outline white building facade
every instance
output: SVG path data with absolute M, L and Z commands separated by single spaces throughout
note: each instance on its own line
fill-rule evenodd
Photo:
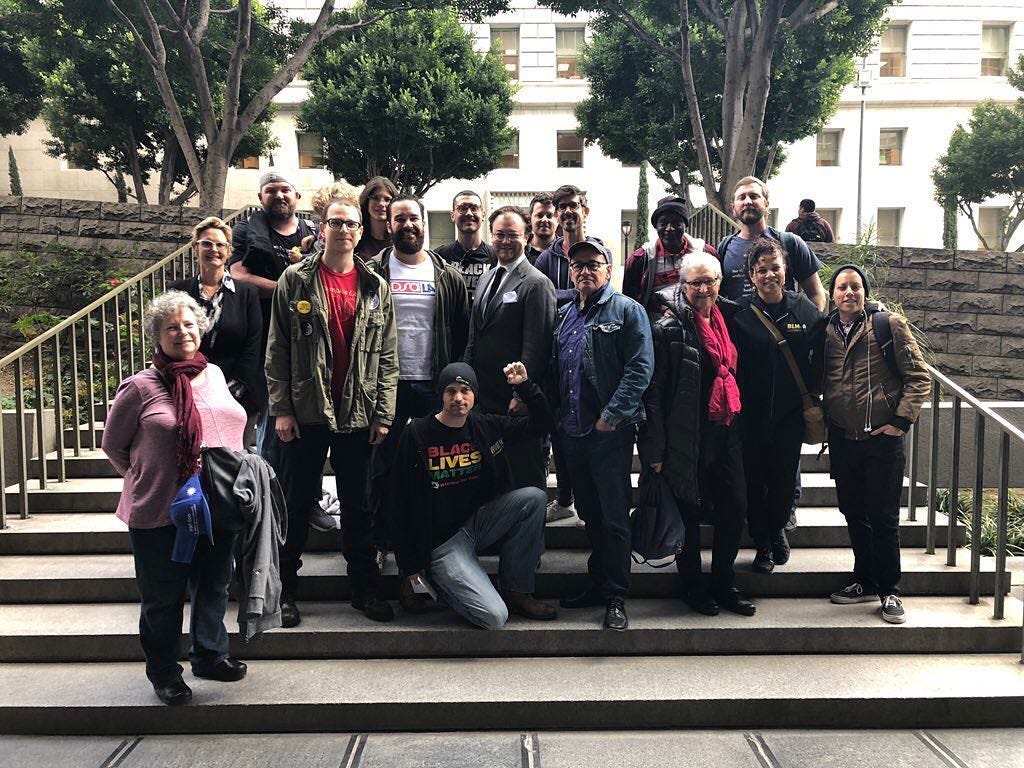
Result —
M 933 198 L 931 170 L 957 124 L 966 123 L 973 106 L 986 97 L 1008 104 L 1021 95 L 1006 84 L 1005 69 L 1024 49 L 1024 0 L 980 0 L 970 3 L 947 0 L 905 0 L 889 10 L 890 27 L 863 65 L 865 110 L 863 134 L 860 128 L 862 89 L 853 84 L 845 90 L 838 111 L 822 133 L 788 147 L 788 159 L 769 184 L 774 220 L 784 227 L 804 197 L 813 198 L 842 241 L 853 242 L 857 228 L 858 150 L 863 146 L 862 220 L 877 229 L 879 242 L 935 248 L 942 245 L 942 210 Z M 621 260 L 623 220 L 633 224 L 630 248 L 638 236 L 635 218 L 639 171 L 606 157 L 597 146 L 583 147 L 575 134 L 574 106 L 588 95 L 588 84 L 577 75 L 577 51 L 587 32 L 586 16 L 566 17 L 537 6 L 534 0 L 513 0 L 511 11 L 468 27 L 481 51 L 497 44 L 507 71 L 519 86 L 512 121 L 520 140 L 496 170 L 477 180 L 448 180 L 431 189 L 425 198 L 433 245 L 452 240 L 453 230 L 447 215 L 453 195 L 466 187 L 480 192 L 489 208 L 510 202 L 525 204 L 534 193 L 570 182 L 586 191 L 590 205 L 589 233 L 601 237 Z M 272 165 L 292 176 L 306 198 L 332 177 L 320 166 L 318 137 L 297 132 L 296 117 L 307 92 L 305 82 L 295 81 L 279 95 L 273 129 L 279 145 L 271 157 L 252 158 L 229 174 L 225 207 L 255 203 L 258 175 Z M 43 153 L 44 128 L 38 120 L 25 135 L 5 137 L 17 156 L 25 195 L 114 200 L 114 189 L 100 173 L 73 169 Z M 296 16 L 316 16 L 321 0 L 278 0 L 277 4 Z M 978 239 L 965 216 L 959 221 L 959 246 L 966 249 L 978 248 Z M 982 226 L 991 226 L 1006 202 L 995 200 L 983 204 Z M 666 193 L 663 183 L 651 175 L 649 209 Z M 6 180 L 7 152 L 0 152 L 0 172 Z M 652 233 L 644 221 L 639 232 L 641 242 Z M 704 199 L 700 189 L 692 190 L 696 203 Z M 1022 232 L 1011 243 L 1011 249 L 1024 240 Z

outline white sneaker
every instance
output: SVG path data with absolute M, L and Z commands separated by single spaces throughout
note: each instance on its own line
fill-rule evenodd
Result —
M 567 506 L 560 505 L 557 500 L 551 500 L 546 508 L 545 522 L 548 523 L 570 518 L 577 514 L 573 505 Z

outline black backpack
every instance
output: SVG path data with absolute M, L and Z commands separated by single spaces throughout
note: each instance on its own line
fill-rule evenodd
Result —
M 800 226 L 796 233 L 806 242 L 826 242 L 827 234 L 824 227 L 818 219 L 805 218 L 801 220 Z
M 875 311 L 870 313 L 870 320 L 874 336 L 887 366 L 894 375 L 902 380 L 902 376 L 897 364 L 889 313 L 885 311 Z

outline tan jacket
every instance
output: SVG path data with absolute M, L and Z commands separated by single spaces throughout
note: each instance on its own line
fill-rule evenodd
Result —
M 929 398 L 932 379 L 925 366 L 923 357 L 904 317 L 893 313 L 889 314 L 897 366 L 903 378 L 895 376 L 885 362 L 870 323 L 870 316 L 853 330 L 848 344 L 844 344 L 833 314 L 828 318 L 825 339 L 823 405 L 831 425 L 843 431 L 848 439 L 863 440 L 870 436 L 871 431 L 890 423 L 905 431 L 916 421 L 923 403 Z

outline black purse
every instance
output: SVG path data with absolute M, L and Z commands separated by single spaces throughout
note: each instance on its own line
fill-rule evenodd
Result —
M 632 557 L 635 563 L 645 563 L 654 567 L 666 567 L 674 563 L 674 557 L 682 552 L 685 535 L 685 529 L 679 508 L 666 479 L 660 474 L 648 468 L 641 473 L 638 492 L 638 502 L 631 515 Z M 666 558 L 673 558 L 664 563 L 653 563 Z

